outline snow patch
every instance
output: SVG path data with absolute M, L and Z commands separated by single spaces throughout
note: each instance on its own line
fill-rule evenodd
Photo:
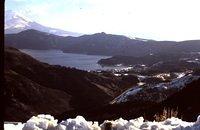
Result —
M 145 82 L 140 82 L 136 84 L 139 86 L 145 85 Z
M 121 74 L 114 73 L 116 74 L 113 75 L 117 76 L 121 76 Z
M 199 79 L 200 77 L 200 76 L 192 76 L 190 73 L 189 75 L 181 77 L 182 78 L 177 78 L 172 80 L 171 82 L 167 83 L 161 83 L 155 86 L 156 87 L 163 87 L 167 86 L 168 89 L 172 88 L 176 88 L 180 89 L 184 87 L 188 84 L 195 80 Z
M 181 78 L 187 74 L 183 73 L 175 73 L 177 76 L 177 78 Z
M 127 102 L 128 101 L 128 97 L 130 96 L 134 96 L 135 95 L 140 91 L 142 90 L 142 88 L 138 86 L 131 88 L 127 90 L 119 96 L 112 101 L 111 104 L 116 103 Z

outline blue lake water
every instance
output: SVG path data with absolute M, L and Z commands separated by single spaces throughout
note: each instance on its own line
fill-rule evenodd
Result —
M 44 62 L 53 65 L 60 65 L 68 67 L 74 67 L 78 69 L 85 70 L 107 70 L 116 69 L 120 69 L 123 67 L 103 67 L 97 63 L 100 59 L 107 58 L 109 58 L 109 56 L 90 55 L 81 54 L 63 53 L 62 51 L 58 50 L 37 50 L 25 49 L 21 49 L 21 51 L 25 53 L 30 55 L 36 59 L 42 62 Z

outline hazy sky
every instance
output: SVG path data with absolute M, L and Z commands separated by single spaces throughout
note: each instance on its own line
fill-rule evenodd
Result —
M 5 5 L 6 10 L 12 10 L 22 14 L 31 19 L 37 22 L 47 26 L 54 27 L 70 31 L 82 33 L 92 33 L 103 32 L 115 34 L 123 34 L 128 36 L 146 38 L 158 40 L 178 40 L 200 39 L 200 0 L 6 0 Z

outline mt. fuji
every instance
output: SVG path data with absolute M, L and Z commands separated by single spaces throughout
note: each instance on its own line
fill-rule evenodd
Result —
M 5 13 L 5 23 L 4 27 L 5 31 L 5 34 L 9 34 L 16 33 L 26 30 L 30 29 L 34 29 L 40 31 L 50 33 L 55 35 L 64 36 L 74 36 L 76 37 L 82 35 L 79 33 L 71 32 L 53 28 L 44 26 L 25 17 L 20 15 L 20 14 L 17 13 L 12 11 L 13 10 L 7 10 Z

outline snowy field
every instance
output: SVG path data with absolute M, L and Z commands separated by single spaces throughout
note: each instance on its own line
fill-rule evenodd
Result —
M 19 123 L 15 125 L 6 123 L 4 125 L 4 129 L 7 130 L 105 130 L 105 129 L 108 125 L 111 126 L 111 130 L 200 130 L 200 117 L 199 115 L 196 122 L 189 122 L 183 121 L 180 119 L 172 117 L 162 122 L 148 122 L 147 120 L 145 123 L 143 117 L 138 117 L 140 118 L 130 120 L 128 121 L 121 118 L 113 121 L 103 121 L 105 122 L 99 125 L 98 122 L 86 121 L 82 116 L 78 116 L 74 119 L 68 119 L 58 123 L 58 120 L 54 119 L 54 117 L 49 115 L 45 115 L 41 114 L 42 115 L 34 116 L 31 118 L 25 123 Z

